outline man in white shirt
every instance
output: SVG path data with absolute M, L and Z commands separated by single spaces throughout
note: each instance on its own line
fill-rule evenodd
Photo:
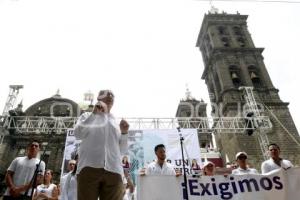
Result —
M 236 159 L 238 166 L 238 168 L 237 168 L 233 170 L 232 169 L 232 173 L 233 175 L 237 175 L 254 174 L 258 174 L 258 172 L 257 170 L 253 168 L 249 168 L 247 165 L 247 158 L 248 156 L 246 152 L 238 152 L 236 155 Z
M 160 145 L 156 145 L 154 149 L 157 159 L 158 160 L 154 161 L 147 166 L 144 170 L 142 170 L 140 175 L 176 175 L 178 176 L 180 174 L 176 174 L 176 172 L 173 166 L 167 162 L 165 161 L 166 157 L 165 146 L 162 144 L 158 144 Z
M 277 169 L 283 168 L 284 169 L 288 169 L 292 167 L 293 167 L 293 165 L 289 160 L 285 160 L 280 157 L 280 148 L 277 144 L 273 143 L 268 145 L 268 148 L 270 159 L 263 162 L 261 166 L 262 174 L 265 174 Z
M 31 182 L 37 167 L 40 162 L 38 171 L 39 173 L 37 177 L 37 184 L 42 183 L 43 177 L 45 170 L 45 163 L 36 158 L 38 154 L 40 149 L 40 144 L 36 141 L 31 141 L 27 147 L 27 155 L 23 157 L 18 157 L 13 160 L 8 169 L 5 177 L 7 188 L 3 200 L 10 200 L 29 199 L 31 194 L 32 182 Z
M 61 193 L 63 192 L 65 183 L 67 179 L 68 176 L 70 176 L 70 173 L 71 175 L 76 165 L 76 160 L 70 160 L 68 161 L 68 165 L 67 167 L 68 173 L 67 173 L 61 177 L 60 182 L 60 189 Z M 60 197 L 59 198 L 60 200 Z
M 83 113 L 78 120 L 74 130 L 75 138 L 82 140 L 79 150 L 79 156 L 77 172 L 78 200 L 96 200 L 99 198 L 102 200 L 122 200 L 124 192 L 124 188 L 122 178 L 124 176 L 121 161 L 121 154 L 125 154 L 127 151 L 127 140 L 129 125 L 125 120 L 121 120 L 120 124 L 118 125 L 114 116 L 110 112 L 114 102 L 114 94 L 109 90 L 100 90 L 98 97 L 98 101 L 94 108 L 92 113 Z

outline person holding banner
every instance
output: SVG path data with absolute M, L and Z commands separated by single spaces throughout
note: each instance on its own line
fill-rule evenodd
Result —
M 214 163 L 210 161 L 206 161 L 203 165 L 203 175 L 206 176 L 214 176 L 215 174 L 215 165 Z
M 5 177 L 7 188 L 6 192 L 5 192 L 3 200 L 14 200 L 29 199 L 31 194 L 31 188 L 33 187 L 31 181 L 34 175 L 36 169 L 39 163 L 40 163 L 38 171 L 39 173 L 37 177 L 37 184 L 41 183 L 43 179 L 43 175 L 45 170 L 45 163 L 37 158 L 40 148 L 40 143 L 34 140 L 28 144 L 27 149 L 27 155 L 23 157 L 18 157 L 13 160 L 8 169 Z
M 78 200 L 96 200 L 99 198 L 102 200 L 123 200 L 124 188 L 122 178 L 124 175 L 121 160 L 121 155 L 125 155 L 128 147 L 127 142 L 129 125 L 125 120 L 121 120 L 120 124 L 118 125 L 114 116 L 110 112 L 114 102 L 114 94 L 109 90 L 101 90 L 97 98 L 98 100 L 92 112 L 86 112 L 82 114 L 75 125 L 74 132 L 76 138 L 82 140 L 79 150 L 79 156 L 77 172 L 77 196 Z
M 141 171 L 140 175 L 174 175 L 178 176 L 182 174 L 176 173 L 176 172 L 173 166 L 167 162 L 165 161 L 166 157 L 165 146 L 162 144 L 158 144 L 160 145 L 156 145 L 154 149 L 155 155 L 156 153 L 157 160 L 149 164 L 146 168 Z
M 238 164 L 239 167 L 237 169 L 233 169 L 232 172 L 233 175 L 237 175 L 254 174 L 259 174 L 256 169 L 252 168 L 249 168 L 247 165 L 247 158 L 248 156 L 246 152 L 238 152 L 236 155 L 236 160 Z
M 273 143 L 268 145 L 268 148 L 270 159 L 263 162 L 261 166 L 262 174 L 265 174 L 271 171 L 282 168 L 284 169 L 288 169 L 294 166 L 293 165 L 289 160 L 282 159 L 280 156 L 280 148 L 277 144 Z
M 193 159 L 192 162 L 192 166 L 191 166 L 193 171 L 195 175 L 200 174 L 200 169 L 201 171 L 199 164 L 198 164 L 196 159 Z

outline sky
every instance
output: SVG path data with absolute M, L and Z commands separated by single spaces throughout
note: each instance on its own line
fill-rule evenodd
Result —
M 194 97 L 209 102 L 207 87 L 201 77 L 204 67 L 200 51 L 195 47 L 197 38 L 204 15 L 210 8 L 209 2 L 194 0 L 112 0 L 107 1 L 91 0 L 0 0 L 0 66 L 1 70 L 0 87 L 0 109 L 2 113 L 9 90 L 8 86 L 14 84 L 21 84 L 25 86 L 20 92 L 18 103 L 22 98 L 25 109 L 36 102 L 54 95 L 58 89 L 63 97 L 71 99 L 79 103 L 83 101 L 83 94 L 90 90 L 96 95 L 99 90 L 108 88 L 114 91 L 116 98 L 112 112 L 118 117 L 175 117 L 176 112 L 180 99 L 184 98 L 187 84 Z M 299 73 L 300 19 L 300 4 L 234 2 L 212 2 L 222 12 L 248 14 L 248 27 L 256 47 L 264 47 L 263 56 L 274 86 L 280 90 L 279 94 L 282 100 L 290 103 L 289 109 L 300 132 L 300 110 L 298 90 L 300 83 Z

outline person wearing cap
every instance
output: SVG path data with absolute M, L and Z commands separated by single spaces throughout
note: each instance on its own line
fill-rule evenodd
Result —
M 234 175 L 238 175 L 253 174 L 258 174 L 258 171 L 256 169 L 248 167 L 247 164 L 247 158 L 248 156 L 246 152 L 238 152 L 236 155 L 236 161 L 238 165 L 238 168 L 232 170 L 232 174 Z
M 203 175 L 206 176 L 214 176 L 215 174 L 215 165 L 214 163 L 210 161 L 206 161 L 205 163 L 204 161 L 203 168 Z
M 273 143 L 268 145 L 268 151 L 270 158 L 270 159 L 263 162 L 261 166 L 262 174 L 265 174 L 270 172 L 281 168 L 286 169 L 293 167 L 293 164 L 288 160 L 282 159 L 280 156 L 280 148 L 277 144 Z
M 92 112 L 84 112 L 79 118 L 75 126 L 74 131 L 75 137 L 80 140 L 82 140 L 79 150 L 79 158 L 77 168 L 77 196 L 78 200 L 96 200 L 99 198 L 102 200 L 123 200 L 124 188 L 122 178 L 124 174 L 121 161 L 121 155 L 123 155 L 127 152 L 128 148 L 127 144 L 129 124 L 125 120 L 121 120 L 120 124 L 117 124 L 115 117 L 110 112 L 114 103 L 114 94 L 109 90 L 101 90 L 97 98 L 98 101 L 94 107 Z

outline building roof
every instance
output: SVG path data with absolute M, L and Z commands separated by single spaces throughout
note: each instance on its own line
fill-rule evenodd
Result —
M 56 93 L 58 94 L 56 94 L 49 98 L 44 99 L 32 105 L 25 111 L 25 115 L 28 116 L 53 116 L 60 117 L 58 116 L 65 117 L 69 116 L 72 117 L 79 116 L 80 114 L 80 110 L 79 105 L 72 100 L 66 98 L 62 98 L 60 94 Z

